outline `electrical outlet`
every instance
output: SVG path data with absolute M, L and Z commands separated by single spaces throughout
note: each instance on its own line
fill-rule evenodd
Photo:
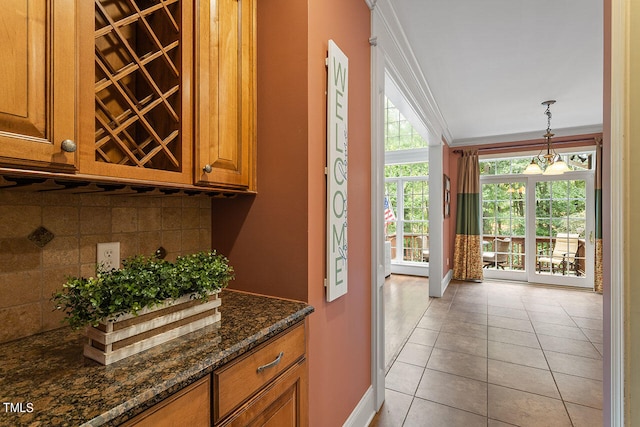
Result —
M 110 271 L 119 268 L 120 264 L 120 242 L 110 242 L 108 243 L 97 243 L 97 264 L 99 269 L 103 271 Z

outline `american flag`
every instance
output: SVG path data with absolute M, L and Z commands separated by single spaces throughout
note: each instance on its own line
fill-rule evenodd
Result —
M 388 196 L 385 196 L 384 201 L 384 213 L 385 223 L 392 222 L 396 220 L 396 218 L 392 209 L 391 208 Z

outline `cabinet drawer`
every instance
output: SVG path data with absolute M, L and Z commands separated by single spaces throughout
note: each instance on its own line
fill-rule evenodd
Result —
M 306 359 L 301 359 L 271 383 L 223 421 L 218 427 L 304 427 L 308 426 L 307 401 L 307 370 Z
M 304 322 L 298 326 L 266 343 L 239 360 L 214 372 L 214 423 L 223 418 L 302 357 L 305 353 L 305 335 Z

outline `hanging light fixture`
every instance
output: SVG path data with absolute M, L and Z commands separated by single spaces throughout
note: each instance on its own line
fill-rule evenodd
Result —
M 562 159 L 560 155 L 553 151 L 551 139 L 554 135 L 551 131 L 550 123 L 552 115 L 550 111 L 550 106 L 556 102 L 555 100 L 543 101 L 541 105 L 546 105 L 545 115 L 547 116 L 547 127 L 545 136 L 547 147 L 546 154 L 542 155 L 542 150 L 537 156 L 533 157 L 531 162 L 523 172 L 525 174 L 530 174 L 559 175 L 569 170 L 568 166 Z M 544 172 L 540 165 L 541 163 L 544 167 Z

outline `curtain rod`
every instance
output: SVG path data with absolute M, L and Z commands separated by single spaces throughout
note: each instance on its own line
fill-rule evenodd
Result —
M 507 145 L 492 147 L 484 147 L 476 149 L 480 152 L 483 151 L 490 151 L 505 150 L 517 148 L 527 148 L 546 147 L 547 145 L 546 141 L 539 142 L 527 144 L 524 143 Z M 551 145 L 585 142 L 595 143 L 596 147 L 601 144 L 601 137 L 593 137 L 591 138 L 580 138 L 564 140 L 557 141 L 553 141 Z M 458 154 L 464 151 L 461 149 L 454 149 L 452 152 Z

